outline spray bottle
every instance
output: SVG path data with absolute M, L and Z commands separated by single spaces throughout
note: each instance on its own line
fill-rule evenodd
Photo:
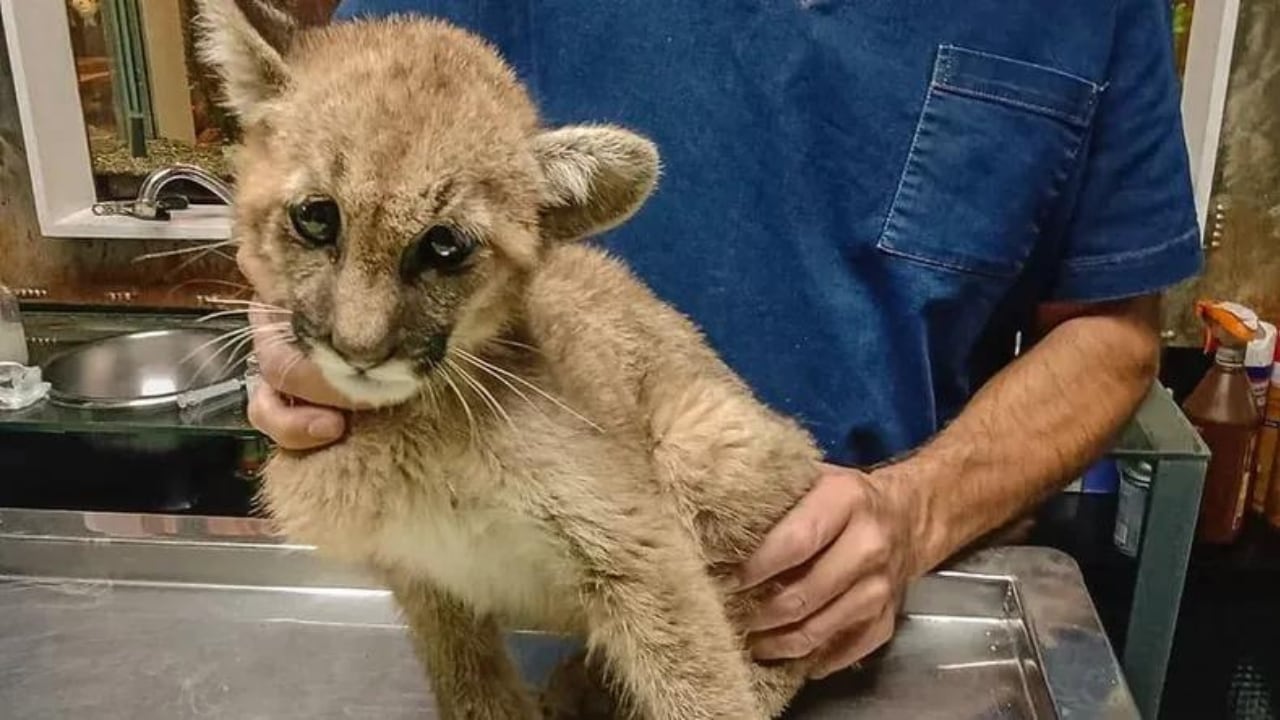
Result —
M 1202 543 L 1229 544 L 1238 537 L 1249 495 L 1249 478 L 1251 474 L 1259 417 L 1250 382 L 1244 368 L 1246 346 L 1260 334 L 1260 324 L 1255 312 L 1236 303 L 1201 301 L 1196 303 L 1195 310 L 1205 327 L 1206 351 L 1216 345 L 1215 362 L 1183 405 L 1183 411 L 1209 447 L 1212 454 L 1207 470 L 1197 533 Z
M 1277 442 L 1280 438 L 1280 346 L 1272 348 L 1271 364 L 1269 368 L 1268 387 L 1261 415 L 1261 424 L 1257 442 L 1251 508 L 1255 513 L 1264 514 L 1277 453 Z M 1255 381 L 1255 393 L 1258 388 Z

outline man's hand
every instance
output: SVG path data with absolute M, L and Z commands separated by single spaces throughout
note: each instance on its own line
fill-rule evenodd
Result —
M 889 638 L 906 583 L 1030 510 L 1102 454 L 1152 385 L 1159 348 L 1154 322 L 1158 315 L 1158 299 L 1144 297 L 1096 304 L 1058 304 L 1042 306 L 1038 315 L 1043 337 L 984 386 L 949 425 L 909 457 L 866 474 L 829 465 L 815 488 L 770 534 L 741 570 L 742 585 L 749 588 L 775 576 L 786 586 L 767 603 L 752 626 L 755 654 L 762 658 L 817 657 L 816 675 L 828 674 L 861 659 Z
M 748 589 L 776 576 L 785 586 L 762 606 L 749 627 L 753 654 L 759 659 L 788 659 L 813 656 L 820 658 L 811 675 L 820 678 L 852 665 L 886 643 L 893 633 L 903 590 L 915 573 L 909 520 L 905 507 L 878 478 L 856 470 L 824 464 L 822 476 L 810 493 L 771 531 L 755 554 L 739 570 L 740 589 Z
M 767 602 L 752 626 L 754 653 L 762 658 L 818 657 L 815 675 L 828 674 L 861 659 L 889 638 L 906 583 L 1032 509 L 1100 455 L 1149 390 L 1154 375 L 1159 346 L 1153 322 L 1159 311 L 1154 297 L 1085 305 L 1059 304 L 1040 308 L 1043 338 L 985 385 L 949 425 L 909 457 L 868 474 L 827 465 L 819 483 L 770 534 L 741 570 L 742 586 L 752 587 L 774 576 L 786 586 Z
M 282 447 L 293 450 L 303 450 L 316 448 L 338 441 L 345 431 L 345 418 L 339 408 L 352 409 L 352 404 L 324 380 L 319 368 L 306 358 L 289 342 L 283 341 L 278 330 L 265 328 L 268 323 L 280 320 L 275 314 L 249 313 L 250 324 L 255 328 L 253 343 L 263 382 L 259 383 L 249 400 L 247 411 L 250 422 Z M 236 258 L 243 273 L 255 287 L 260 288 L 265 280 L 261 263 L 243 245 Z

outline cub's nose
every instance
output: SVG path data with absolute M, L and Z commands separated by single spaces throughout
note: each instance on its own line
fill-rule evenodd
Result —
M 355 369 L 362 371 L 368 370 L 378 366 L 390 359 L 394 355 L 396 348 L 393 341 L 389 338 L 385 338 L 375 341 L 361 341 L 356 339 L 333 335 L 329 340 L 334 352 Z

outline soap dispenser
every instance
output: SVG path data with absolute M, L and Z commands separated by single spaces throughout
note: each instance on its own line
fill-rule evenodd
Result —
M 17 298 L 8 288 L 0 283 L 0 362 L 14 362 L 24 365 L 28 364 L 29 358 L 25 334 Z

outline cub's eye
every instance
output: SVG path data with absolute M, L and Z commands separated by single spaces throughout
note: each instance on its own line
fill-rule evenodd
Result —
M 426 259 L 433 265 L 442 269 L 446 269 L 460 265 L 470 254 L 473 248 L 473 243 L 466 237 L 457 233 L 447 226 L 434 226 L 423 235 L 420 241 Z
M 457 272 L 461 270 L 466 260 L 474 251 L 476 244 L 471 238 L 446 226 L 438 225 L 432 227 L 422 234 L 407 250 L 402 261 L 402 270 L 405 278 L 411 278 L 428 269 L 432 269 L 445 273 Z
M 311 196 L 289 206 L 288 210 L 290 219 L 295 230 L 301 237 L 313 245 L 322 246 L 332 245 L 337 239 L 341 225 L 340 211 L 336 202 L 331 198 L 324 196 Z

